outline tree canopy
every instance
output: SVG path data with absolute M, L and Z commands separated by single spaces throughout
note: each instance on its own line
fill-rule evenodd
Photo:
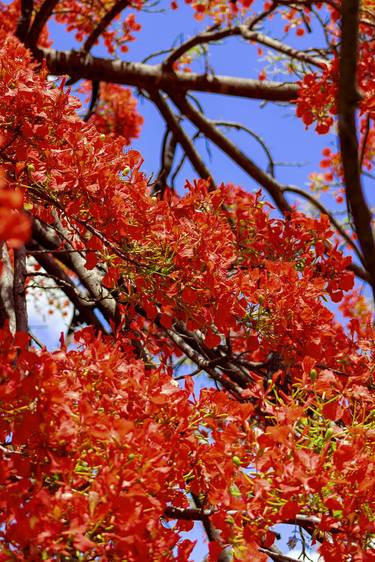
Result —
M 163 51 L 140 63 L 128 59 L 128 44 L 136 38 L 143 12 L 153 6 L 142 0 L 18 0 L 0 3 L 0 233 L 1 265 L 0 312 L 0 561 L 126 561 L 191 560 L 198 523 L 206 536 L 209 561 L 241 560 L 287 562 L 292 559 L 278 547 L 278 526 L 292 525 L 313 542 L 326 562 L 373 560 L 374 434 L 374 357 L 371 294 L 375 295 L 375 243 L 367 187 L 373 177 L 375 88 L 374 17 L 372 0 L 273 0 L 190 0 L 191 18 L 208 23 L 206 29 Z M 337 131 L 337 148 L 328 143 L 308 187 L 279 181 L 271 152 L 261 137 L 242 123 L 209 119 L 195 93 L 225 96 L 227 105 L 242 97 L 295 108 L 296 117 L 320 136 Z M 256 76 L 220 76 L 207 62 L 205 71 L 197 72 L 196 58 L 235 36 L 263 62 L 265 48 L 283 62 L 283 78 L 269 81 L 265 66 Z M 37 289 L 50 295 L 51 305 L 73 311 L 68 333 L 61 337 L 59 350 L 50 350 L 30 329 L 26 297 Z M 151 177 L 143 169 L 142 155 L 130 146 L 144 125 L 137 98 L 145 98 L 156 107 L 165 125 L 159 168 Z M 256 190 L 218 181 L 196 142 L 203 137 L 245 172 Z M 231 129 L 246 131 L 260 146 L 268 161 L 266 168 L 234 142 Z M 50 22 L 57 22 L 80 43 L 78 49 L 57 50 Z M 187 160 L 197 173 L 194 181 L 175 180 Z M 105 57 L 91 55 L 98 42 L 108 51 Z M 165 9 L 181 9 L 174 0 Z M 307 47 L 306 34 L 317 43 Z

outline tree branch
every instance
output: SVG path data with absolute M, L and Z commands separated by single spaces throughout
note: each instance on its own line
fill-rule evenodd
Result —
M 275 562 L 295 562 L 295 558 L 292 558 L 277 551 L 271 547 L 269 548 L 260 547 L 259 550 L 264 553 L 268 555 L 269 558 Z
M 93 299 L 98 303 L 98 307 L 108 320 L 117 321 L 117 303 L 110 293 L 102 284 L 102 275 L 96 270 L 87 270 L 85 266 L 86 260 L 78 253 L 69 253 L 69 260 L 72 264 L 72 268 L 79 277 L 82 283 L 92 296 Z M 66 241 L 69 237 L 69 233 L 65 230 L 60 221 L 57 221 L 56 227 L 58 232 L 63 236 Z M 69 249 L 73 249 L 73 245 L 66 243 Z
M 21 0 L 21 15 L 19 18 L 15 34 L 17 38 L 23 41 L 27 35 L 29 28 L 32 16 L 33 8 L 33 0 Z
M 25 246 L 14 250 L 14 268 L 13 291 L 14 305 L 16 324 L 16 331 L 28 333 L 28 319 L 26 303 L 26 293 L 25 286 L 27 274 L 26 267 L 26 251 Z
M 196 350 L 191 347 L 180 334 L 177 333 L 173 330 L 164 328 L 164 330 L 169 337 L 178 348 L 185 353 L 185 355 L 195 363 L 199 367 L 203 370 L 214 380 L 218 382 L 240 401 L 243 401 L 242 394 L 242 388 L 236 383 L 219 373 L 217 373 L 213 367 L 214 363 L 204 357 Z
M 309 54 L 291 47 L 262 33 L 256 31 L 252 31 L 252 24 L 250 21 L 249 24 L 219 29 L 214 26 L 203 32 L 190 38 L 170 53 L 163 63 L 164 70 L 172 70 L 174 63 L 188 51 L 199 45 L 215 42 L 228 37 L 239 36 L 248 41 L 256 42 L 264 45 L 284 54 L 289 57 L 312 65 L 319 68 L 324 68 L 327 62 L 322 59 L 314 57 Z
M 48 254 L 39 253 L 33 255 L 39 264 L 48 274 L 54 278 L 59 279 L 62 283 L 61 289 L 66 295 L 78 311 L 83 321 L 90 325 L 94 325 L 100 330 L 106 332 L 94 313 L 93 308 L 98 305 L 89 303 L 81 296 L 77 287 L 69 276 L 59 264 L 58 261 Z M 36 250 L 40 249 L 40 245 L 32 241 L 27 244 L 27 249 Z
M 90 118 L 95 109 L 96 105 L 97 104 L 100 92 L 100 82 L 98 81 L 93 81 L 92 84 L 92 88 L 90 104 L 88 108 L 87 112 L 84 116 L 82 121 L 87 122 Z
M 274 178 L 262 170 L 222 133 L 215 127 L 214 123 L 197 110 L 182 96 L 168 92 L 172 100 L 184 115 L 208 138 L 220 148 L 258 183 L 267 190 L 275 202 L 278 208 L 284 213 L 288 213 L 293 210 L 283 195 L 283 186 L 277 182 Z
M 59 0 L 46 0 L 41 6 L 35 17 L 30 29 L 26 37 L 25 43 L 32 51 L 36 46 L 43 28 L 46 24 Z
M 161 155 L 161 160 L 160 169 L 156 180 L 152 187 L 152 191 L 153 195 L 159 194 L 163 195 L 165 190 L 168 177 L 172 168 L 175 156 L 177 145 L 178 144 L 175 135 L 167 128 L 163 139 Z
M 82 48 L 82 51 L 89 52 L 102 33 L 103 33 L 110 24 L 121 12 L 124 9 L 129 5 L 129 0 L 118 0 L 103 17 L 100 21 L 97 26 L 90 34 L 87 38 Z
M 90 80 L 97 80 L 100 76 L 100 81 L 134 86 L 148 91 L 164 89 L 173 92 L 201 91 L 255 99 L 284 102 L 290 102 L 296 100 L 298 96 L 298 86 L 294 84 L 285 84 L 277 82 L 256 80 L 224 76 L 203 75 L 192 73 L 164 71 L 160 65 L 151 65 L 99 58 L 77 51 L 59 51 L 43 48 L 35 48 L 34 53 L 38 60 L 45 59 L 50 73 L 56 75 L 66 74 Z
M 179 123 L 168 104 L 159 92 L 151 90 L 149 94 L 150 98 L 158 108 L 168 127 L 172 131 L 175 138 L 181 145 L 186 154 L 199 176 L 204 179 L 210 178 L 211 174 L 200 157 L 189 137 Z
M 14 334 L 16 330 L 16 322 L 14 302 L 13 291 L 13 272 L 7 247 L 4 241 L 0 246 L 0 260 L 2 267 L 0 274 L 0 327 L 2 328 L 7 320 L 8 321 L 10 331 Z
M 274 172 L 275 164 L 270 151 L 263 139 L 256 133 L 247 127 L 239 123 L 228 121 L 216 120 L 212 122 L 216 126 L 226 127 L 235 129 L 239 131 L 244 131 L 256 140 L 261 146 L 265 153 L 269 163 L 267 169 L 271 176 L 274 177 Z
M 360 97 L 356 85 L 357 56 L 358 40 L 359 0 L 343 0 L 342 7 L 339 91 L 338 99 L 339 117 L 338 125 L 341 154 L 347 199 L 364 260 L 370 279 L 375 300 L 375 242 L 372 230 L 372 217 L 364 196 L 360 176 L 360 167 L 358 151 L 358 144 L 355 117 L 355 110 Z

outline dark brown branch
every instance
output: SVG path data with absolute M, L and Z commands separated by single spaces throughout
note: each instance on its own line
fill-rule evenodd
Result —
M 358 37 L 359 0 L 343 0 L 342 7 L 340 62 L 340 72 L 338 101 L 339 115 L 339 138 L 347 201 L 352 215 L 355 229 L 366 267 L 370 277 L 373 293 L 375 300 L 375 242 L 372 230 L 372 217 L 366 201 L 361 182 L 355 114 L 356 106 L 360 98 L 356 84 Z
M 15 36 L 23 42 L 27 35 L 29 28 L 31 20 L 33 9 L 33 0 L 21 0 L 21 15 L 18 21 Z
M 92 88 L 90 104 L 87 111 L 86 116 L 85 114 L 82 121 L 87 122 L 90 118 L 95 109 L 96 105 L 97 104 L 100 92 L 100 82 L 98 81 L 93 81 L 92 84 Z
M 26 267 L 26 251 L 25 246 L 14 250 L 14 268 L 13 291 L 14 305 L 16 324 L 16 332 L 28 332 L 28 319 L 26 303 L 26 289 L 25 287 L 27 274 Z
M 210 542 L 215 541 L 220 545 L 220 539 L 219 534 L 208 518 L 216 511 L 212 509 L 202 509 L 199 499 L 196 494 L 192 494 L 194 502 L 197 506 L 196 508 L 184 508 L 167 507 L 164 513 L 165 517 L 175 519 L 190 521 L 201 521 L 204 527 L 207 537 Z M 229 549 L 225 548 L 223 544 L 223 549 L 218 558 L 218 562 L 230 562 L 232 559 Z
M 255 99 L 285 102 L 296 100 L 298 93 L 298 86 L 294 84 L 285 84 L 277 82 L 256 80 L 224 76 L 199 75 L 194 73 L 174 72 L 164 71 L 160 65 L 151 65 L 99 58 L 83 53 L 75 51 L 59 51 L 39 48 L 34 50 L 34 54 L 39 60 L 46 59 L 48 69 L 51 74 L 76 76 L 90 80 L 96 80 L 100 77 L 100 81 L 134 86 L 149 91 L 162 89 L 174 92 L 201 91 Z
M 277 0 L 278 5 L 285 5 L 289 7 L 297 8 L 302 9 L 307 7 L 311 8 L 315 4 L 324 4 L 329 5 L 335 9 L 336 11 L 340 13 L 340 5 L 333 0 L 324 0 L 324 2 L 320 2 L 319 0 L 298 0 L 294 1 L 286 0 Z
M 172 168 L 175 157 L 177 145 L 178 144 L 175 135 L 168 129 L 167 129 L 163 139 L 161 155 L 161 163 L 159 172 L 156 180 L 152 187 L 152 191 L 153 195 L 160 194 L 162 197 L 167 184 L 168 177 Z
M 164 512 L 165 517 L 173 519 L 183 520 L 190 521 L 201 521 L 206 518 L 213 514 L 216 510 L 210 509 L 188 508 L 180 508 L 171 506 L 166 508 Z
M 129 4 L 129 0 L 118 0 L 104 16 L 98 24 L 96 28 L 92 31 L 85 41 L 82 50 L 85 52 L 89 52 L 96 42 L 100 36 L 106 29 L 110 24 Z
M 356 264 L 354 263 L 353 263 L 348 266 L 347 265 L 347 269 L 353 272 L 357 277 L 370 284 L 370 277 L 368 273 Z
M 9 329 L 13 334 L 16 330 L 16 323 L 13 292 L 13 272 L 8 250 L 4 241 L 0 245 L 0 260 L 2 267 L 0 274 L 0 328 L 3 328 L 5 322 L 9 321 Z
M 179 123 L 176 117 L 163 97 L 158 92 L 150 91 L 150 98 L 158 108 L 168 127 L 172 131 L 175 138 L 180 144 L 199 176 L 204 179 L 210 178 L 211 174 L 200 157 L 191 140 Z
M 258 183 L 267 190 L 275 202 L 278 208 L 284 213 L 290 213 L 292 209 L 282 193 L 283 187 L 274 178 L 262 170 L 251 160 L 233 143 L 220 131 L 215 127 L 214 123 L 197 110 L 181 95 L 170 94 L 170 97 L 183 114 L 208 138 L 213 142 L 245 171 Z
M 48 20 L 51 16 L 55 7 L 58 3 L 58 0 L 45 0 L 45 1 L 40 8 L 35 17 L 25 41 L 27 47 L 31 49 L 35 48 L 39 39 L 41 33 Z

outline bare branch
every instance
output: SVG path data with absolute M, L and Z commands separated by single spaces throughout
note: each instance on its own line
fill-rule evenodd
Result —
M 375 300 L 375 242 L 372 230 L 372 217 L 365 199 L 360 177 L 360 167 L 356 126 L 355 119 L 355 110 L 360 97 L 356 85 L 358 37 L 359 0 L 342 0 L 342 19 L 341 26 L 342 30 L 340 56 L 340 73 L 338 103 L 339 111 L 339 137 L 347 201 L 352 215 L 356 233 L 369 276 Z
M 203 355 L 191 347 L 180 334 L 171 329 L 164 329 L 165 332 L 178 348 L 182 351 L 199 367 L 203 370 L 214 380 L 218 382 L 240 401 L 243 401 L 242 394 L 242 389 L 237 384 L 216 371 L 212 366 L 212 362 L 202 356 Z
M 367 115 L 365 132 L 363 138 L 361 150 L 359 161 L 360 172 L 362 172 L 363 164 L 366 153 L 368 137 L 371 130 L 371 119 L 370 114 Z
M 25 42 L 27 47 L 33 50 L 36 46 L 43 28 L 52 14 L 54 9 L 58 3 L 59 0 L 46 0 L 41 6 L 34 19 L 28 34 Z
M 163 97 L 157 92 L 151 90 L 149 94 L 151 99 L 158 108 L 168 127 L 173 133 L 175 138 L 181 145 L 196 171 L 201 178 L 206 179 L 210 178 L 211 174 L 200 157 L 191 140 L 179 123 L 176 117 Z
M 24 40 L 27 35 L 29 28 L 32 16 L 33 8 L 33 0 L 21 0 L 21 15 L 18 21 L 15 35 L 22 41 Z
M 100 82 L 98 81 L 93 81 L 92 84 L 92 90 L 90 104 L 87 111 L 86 116 L 85 114 L 82 121 L 87 122 L 90 118 L 95 109 L 97 103 L 99 98 L 100 90 Z
M 263 139 L 256 133 L 247 127 L 239 123 L 227 121 L 216 120 L 212 122 L 217 126 L 221 126 L 224 127 L 233 128 L 239 131 L 243 131 L 251 136 L 260 144 L 264 151 L 267 157 L 269 163 L 268 170 L 272 177 L 274 177 L 274 172 L 275 164 L 270 151 Z
M 82 51 L 89 52 L 96 42 L 100 36 L 107 28 L 113 20 L 120 14 L 122 10 L 129 6 L 129 0 L 120 0 L 114 3 L 110 10 L 106 13 L 100 21 L 97 26 L 90 34 L 85 41 L 83 46 Z
M 297 99 L 298 93 L 298 86 L 294 84 L 285 84 L 278 82 L 256 80 L 224 76 L 201 75 L 193 73 L 176 72 L 167 72 L 159 65 L 151 65 L 98 58 L 78 51 L 59 51 L 43 48 L 36 48 L 33 53 L 39 60 L 46 59 L 48 69 L 51 74 L 76 76 L 90 80 L 97 80 L 100 75 L 100 81 L 134 86 L 149 91 L 162 89 L 174 92 L 201 91 L 255 99 L 285 102 L 290 102 Z
M 7 247 L 4 241 L 0 247 L 0 260 L 2 267 L 0 274 L 0 327 L 3 327 L 5 322 L 8 321 L 10 330 L 13 334 L 16 330 L 16 323 L 13 292 L 13 272 Z
M 276 551 L 272 547 L 268 548 L 259 547 L 259 551 L 264 553 L 268 555 L 274 562 L 295 562 L 295 559 Z
M 220 148 L 258 183 L 267 190 L 274 200 L 278 208 L 284 213 L 290 213 L 292 209 L 282 193 L 283 186 L 277 182 L 274 178 L 262 170 L 251 160 L 233 143 L 220 131 L 215 127 L 214 122 L 210 120 L 197 110 L 181 95 L 170 94 L 170 97 L 183 114 L 201 131 Z
M 175 156 L 177 145 L 177 141 L 175 135 L 168 129 L 167 129 L 163 139 L 161 155 L 161 166 L 156 180 L 154 184 L 152 189 L 152 193 L 155 194 L 160 193 L 162 196 L 166 188 L 166 184 L 169 175 L 172 168 Z
M 25 287 L 27 274 L 26 267 L 26 251 L 25 246 L 14 250 L 14 268 L 13 291 L 14 305 L 16 324 L 16 332 L 28 332 L 28 320 L 26 302 L 26 292 Z
M 256 31 L 252 31 L 252 24 L 250 21 L 249 24 L 217 29 L 217 26 L 213 26 L 206 31 L 192 37 L 170 53 L 163 63 L 163 68 L 167 70 L 172 70 L 174 63 L 186 53 L 193 48 L 200 45 L 216 42 L 228 37 L 239 36 L 248 41 L 256 42 L 264 45 L 284 54 L 289 57 L 312 65 L 319 68 L 324 68 L 326 64 L 325 60 L 312 56 L 308 53 L 295 49 L 285 44 L 262 33 Z
M 73 267 L 72 267 L 79 277 L 82 283 L 92 296 L 93 299 L 98 303 L 98 307 L 103 313 L 107 319 L 117 320 L 117 303 L 110 293 L 102 284 L 102 275 L 96 270 L 87 270 L 85 266 L 85 260 L 79 253 L 69 253 L 69 260 Z M 60 221 L 56 220 L 57 224 L 56 226 L 57 230 L 65 239 L 69 238 L 69 233 L 65 230 Z M 73 249 L 71 244 L 67 243 L 68 249 Z

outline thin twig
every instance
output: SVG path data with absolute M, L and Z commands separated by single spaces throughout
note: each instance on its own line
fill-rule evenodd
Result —
M 25 41 L 27 47 L 33 50 L 36 46 L 38 42 L 41 33 L 48 20 L 51 16 L 59 0 L 46 0 L 41 6 L 34 19 Z

